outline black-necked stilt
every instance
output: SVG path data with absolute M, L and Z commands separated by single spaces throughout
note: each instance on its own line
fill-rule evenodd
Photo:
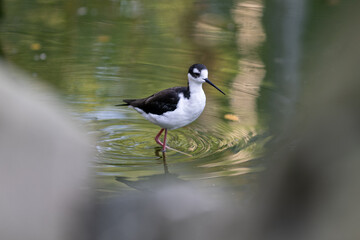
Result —
M 208 79 L 208 69 L 202 64 L 194 64 L 189 68 L 188 75 L 188 87 L 175 87 L 163 90 L 146 98 L 138 99 L 124 99 L 125 104 L 120 104 L 115 106 L 130 106 L 151 122 L 161 127 L 162 128 L 155 138 L 156 143 L 162 146 L 162 150 L 166 151 L 166 144 L 167 130 L 176 129 L 187 125 L 197 119 L 203 111 L 206 103 L 206 97 L 201 85 L 205 82 L 208 83 L 225 95 L 225 94 Z M 163 143 L 159 140 L 159 138 L 165 129 L 165 133 Z

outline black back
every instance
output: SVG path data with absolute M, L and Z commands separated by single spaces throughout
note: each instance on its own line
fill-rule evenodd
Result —
M 130 105 L 138 108 L 142 110 L 146 113 L 150 113 L 160 115 L 166 112 L 175 110 L 177 106 L 179 99 L 180 99 L 179 94 L 182 93 L 186 99 L 190 99 L 190 92 L 189 87 L 173 87 L 159 92 L 152 95 L 146 98 L 140 99 L 128 99 L 122 100 L 127 104 L 120 104 L 115 106 L 123 106 Z M 195 79 L 201 75 L 196 71 L 194 72 L 195 67 L 200 73 L 202 69 L 207 69 L 205 65 L 201 64 L 193 64 L 189 69 L 188 73 L 190 73 Z
M 190 98 L 190 92 L 189 87 L 174 87 L 172 88 L 166 89 L 152 95 L 146 98 L 140 99 L 128 99 L 122 100 L 127 104 L 125 105 L 130 105 L 134 107 L 140 108 L 142 110 L 146 113 L 150 113 L 160 115 L 166 112 L 176 110 L 177 104 L 180 99 L 179 94 L 183 93 L 184 97 L 188 99 Z

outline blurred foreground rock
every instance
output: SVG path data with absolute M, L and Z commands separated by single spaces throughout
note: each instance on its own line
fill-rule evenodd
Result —
M 84 222 L 81 218 L 83 211 L 88 211 L 90 195 L 90 178 L 89 163 L 92 159 L 88 141 L 83 133 L 66 115 L 49 90 L 38 84 L 34 83 L 16 69 L 1 61 L 0 68 L 0 218 L 0 240 L 18 240 L 22 239 L 35 240 L 85 239 Z
M 188 239 L 210 240 L 225 239 L 239 239 L 239 234 L 241 234 L 248 224 L 240 213 L 240 208 L 233 206 L 225 197 L 218 196 L 215 200 L 213 194 L 221 194 L 221 192 L 213 193 L 205 193 L 197 188 L 184 183 L 185 184 L 170 184 L 157 189 L 152 192 L 133 193 L 126 196 L 119 196 L 114 198 L 109 201 L 105 201 L 98 205 L 95 217 L 95 239 L 103 240 L 118 239 L 126 240 L 131 239 L 165 240 Z
M 360 209 L 358 205 L 360 201 L 360 72 L 359 66 L 360 58 L 360 31 L 356 24 L 360 19 L 358 12 L 360 8 L 360 2 L 355 0 L 339 1 L 301 1 L 308 11 L 303 12 L 305 18 L 301 18 L 293 1 L 280 0 L 266 2 L 269 7 L 267 11 L 268 20 L 275 16 L 278 22 L 265 22 L 272 45 L 269 70 L 274 71 L 270 76 L 282 76 L 275 89 L 284 89 L 287 84 L 297 79 L 302 79 L 299 85 L 298 100 L 289 107 L 281 102 L 294 103 L 292 91 L 273 93 L 272 104 L 277 122 L 273 128 L 275 136 L 268 148 L 268 168 L 258 202 L 258 219 L 253 236 L 257 239 L 312 239 L 317 240 L 360 239 L 360 231 L 357 225 L 360 219 Z M 300 58 L 295 60 L 300 64 L 292 68 L 299 70 L 286 74 L 285 68 L 288 63 L 281 56 L 293 56 L 294 49 L 287 49 L 280 44 L 285 41 L 297 43 Z M 283 26 L 288 26 L 292 19 L 300 19 L 304 29 L 300 30 L 297 38 L 289 33 L 295 30 L 276 32 Z M 283 116 L 288 113 L 294 113 L 290 116 Z M 285 118 L 289 123 L 282 124 Z

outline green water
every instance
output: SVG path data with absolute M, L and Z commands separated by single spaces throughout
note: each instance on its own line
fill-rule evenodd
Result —
M 180 180 L 198 182 L 207 187 L 230 187 L 245 190 L 254 185 L 257 174 L 263 170 L 261 159 L 263 148 L 269 137 L 265 135 L 264 120 L 259 112 L 259 92 L 265 72 L 260 54 L 265 38 L 261 23 L 263 8 L 261 1 L 147 1 L 143 0 L 79 1 L 39 0 L 35 1 L 4 0 L 4 15 L 2 19 L 1 42 L 4 58 L 25 70 L 33 77 L 49 84 L 55 88 L 74 116 L 87 127 L 89 136 L 96 138 L 95 170 L 97 174 L 98 192 L 106 194 L 119 190 L 125 191 L 134 189 L 136 184 L 166 174 Z M 168 145 L 178 150 L 166 152 L 166 166 L 153 138 L 161 128 L 148 122 L 132 109 L 113 106 L 128 98 L 140 98 L 169 87 L 186 85 L 188 67 L 194 63 L 203 63 L 208 67 L 210 80 L 225 92 L 226 97 L 208 85 L 204 86 L 207 98 L 207 106 L 199 119 L 186 127 L 169 132 Z

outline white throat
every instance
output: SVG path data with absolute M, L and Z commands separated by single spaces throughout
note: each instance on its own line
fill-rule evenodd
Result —
M 202 86 L 203 82 L 201 82 L 195 81 L 189 77 L 188 81 L 190 93 L 194 93 L 203 92 Z

